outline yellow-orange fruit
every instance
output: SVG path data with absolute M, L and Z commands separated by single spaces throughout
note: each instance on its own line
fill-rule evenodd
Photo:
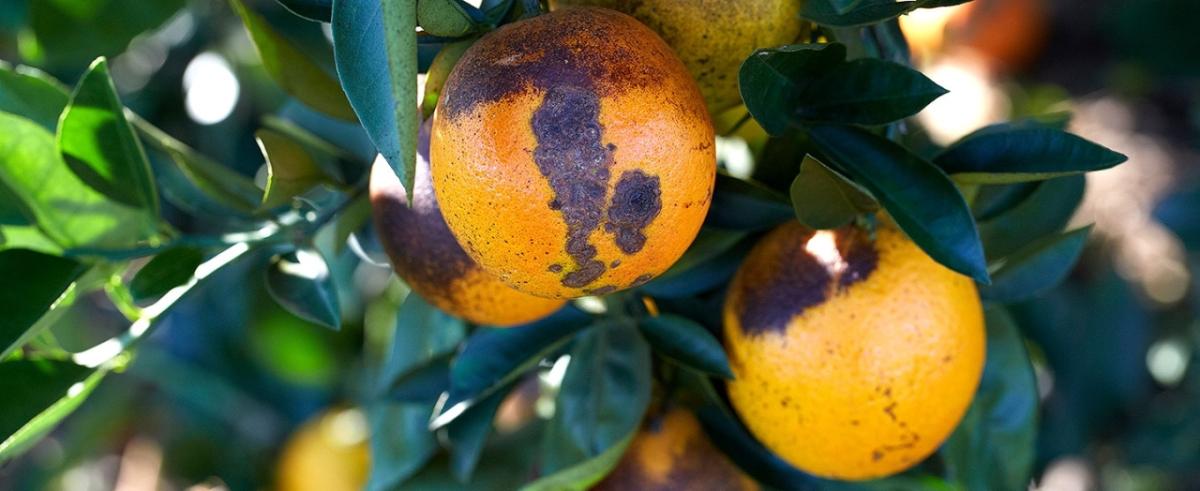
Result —
M 663 491 L 677 490 L 750 491 L 759 489 L 757 483 L 747 476 L 709 441 L 696 418 L 687 410 L 675 409 L 663 415 L 648 418 L 642 430 L 637 434 L 614 470 L 592 489 L 596 491 L 620 490 Z
M 438 308 L 478 324 L 509 326 L 533 321 L 546 316 L 560 308 L 566 302 L 531 295 L 514 289 L 485 271 L 466 254 L 446 225 L 436 199 L 429 171 L 429 123 L 422 125 L 418 140 L 418 152 L 412 206 L 408 206 L 407 194 L 393 170 L 384 161 L 377 161 L 372 168 L 369 186 L 375 226 L 382 245 L 398 275 L 415 291 Z
M 880 226 L 873 241 L 864 230 L 851 226 L 832 231 L 814 232 L 793 221 L 772 231 L 751 251 L 732 283 L 724 309 L 724 334 L 735 379 L 726 385 L 732 405 L 753 434 L 774 453 L 799 468 L 822 477 L 856 480 L 888 476 L 913 466 L 937 449 L 957 425 L 973 398 L 984 364 L 985 335 L 981 305 L 973 281 L 936 263 L 892 225 Z
M 614 9 L 631 15 L 658 33 L 679 56 L 697 82 L 711 111 L 715 114 L 741 103 L 738 84 L 738 72 L 742 62 L 756 50 L 794 43 L 807 26 L 799 16 L 804 0 L 551 0 L 551 7 L 587 5 Z
M 553 12 L 504 26 L 483 37 L 466 52 L 447 79 L 433 122 L 432 165 L 434 188 L 449 227 L 467 251 L 482 267 L 517 289 L 541 296 L 563 298 L 604 294 L 645 283 L 668 268 L 692 242 L 707 212 L 715 177 L 714 133 L 700 93 L 681 62 L 654 33 L 629 16 L 607 9 L 579 8 Z
M 276 486 L 277 491 L 358 491 L 366 484 L 370 463 L 366 424 L 361 411 L 354 409 L 341 409 L 324 413 L 302 425 L 286 442 L 277 465 Z

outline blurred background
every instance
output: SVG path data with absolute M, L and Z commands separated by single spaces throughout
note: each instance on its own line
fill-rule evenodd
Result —
M 1009 119 L 1070 112 L 1070 130 L 1130 156 L 1128 164 L 1088 175 L 1084 201 L 1072 223 L 1097 223 L 1089 249 L 1065 286 L 1012 309 L 1031 342 L 1042 400 L 1037 466 L 1039 490 L 1200 490 L 1200 363 L 1193 363 L 1200 345 L 1200 210 L 1200 36 L 1191 24 L 1200 18 L 1200 0 L 978 0 L 957 7 L 918 11 L 901 19 L 916 65 L 951 92 L 920 113 L 915 124 L 936 144 L 946 144 L 980 126 Z M 225 270 L 205 288 L 176 309 L 122 375 L 109 377 L 61 427 L 25 455 L 0 467 L 0 489 L 131 490 L 269 489 L 278 484 L 278 465 L 300 465 L 282 452 L 283 442 L 303 424 L 347 449 L 360 448 L 369 432 L 363 415 L 352 407 L 380 339 L 388 336 L 405 289 L 389 272 L 346 251 L 335 266 L 345 322 L 340 333 L 309 324 L 283 311 L 267 296 L 259 270 L 247 262 Z M 72 84 L 96 55 L 107 55 L 123 101 L 133 110 L 199 151 L 249 176 L 263 177 L 263 158 L 252 135 L 268 116 L 290 121 L 345 149 L 348 158 L 371 162 L 374 150 L 359 127 L 322 116 L 290 99 L 269 80 L 237 15 L 221 0 L 0 0 L 0 60 L 39 68 Z M 100 294 L 94 301 L 79 300 L 51 331 L 67 350 L 84 349 L 123 330 L 126 321 Z M 277 30 L 332 69 L 328 26 L 295 17 L 271 0 L 247 1 Z M 165 193 L 164 215 L 183 232 L 220 229 L 230 218 L 200 197 Z

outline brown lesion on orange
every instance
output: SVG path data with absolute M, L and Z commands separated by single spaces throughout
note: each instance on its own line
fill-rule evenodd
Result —
M 608 221 L 605 225 L 605 230 L 613 234 L 616 245 L 626 254 L 638 253 L 644 246 L 646 239 L 643 231 L 658 215 L 662 207 L 660 184 L 658 176 L 651 176 L 639 170 L 625 171 L 618 181 L 608 211 Z

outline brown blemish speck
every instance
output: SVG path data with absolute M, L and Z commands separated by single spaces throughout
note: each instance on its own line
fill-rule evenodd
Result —
M 601 142 L 603 130 L 599 122 L 599 100 L 592 91 L 579 87 L 563 85 L 551 88 L 532 118 L 533 131 L 538 143 L 534 153 L 534 161 L 556 195 L 549 206 L 560 211 L 567 226 L 566 251 L 575 263 L 575 270 L 566 274 L 561 281 L 565 287 L 580 288 L 592 283 L 605 272 L 605 264 L 595 259 L 598 253 L 596 247 L 589 243 L 589 236 L 601 224 L 603 204 L 612 163 L 612 151 Z
M 659 177 L 648 175 L 640 170 L 631 170 L 623 173 L 617 183 L 608 212 L 608 219 L 604 229 L 613 234 L 616 245 L 626 254 L 638 253 L 644 246 L 646 238 L 642 230 L 651 223 L 661 210 L 662 206 Z
M 630 287 L 635 287 L 643 285 L 649 282 L 654 277 L 650 274 L 643 274 L 636 277 L 632 283 L 631 281 Z
M 879 450 L 875 450 L 873 451 L 872 452 L 872 460 L 877 462 L 878 461 L 882 459 L 883 455 L 883 453 Z
M 611 262 L 609 267 L 613 269 L 614 269 L 620 266 L 621 262 L 621 260 L 620 259 L 616 259 Z
M 548 271 L 554 273 L 558 273 L 562 271 L 564 267 L 560 264 L 554 263 L 556 264 L 552 264 L 548 267 Z
M 846 266 L 839 278 L 838 284 L 840 289 L 845 289 L 854 284 L 866 280 L 876 268 L 878 263 L 878 252 L 866 231 L 854 226 L 848 226 L 838 230 L 835 242 L 838 250 Z
M 598 288 L 585 290 L 586 294 L 599 296 L 611 293 L 617 289 L 614 285 L 607 285 Z

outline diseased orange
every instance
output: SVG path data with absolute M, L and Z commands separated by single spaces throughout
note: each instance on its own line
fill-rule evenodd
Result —
M 285 444 L 277 464 L 276 491 L 356 491 L 362 489 L 367 481 L 370 463 L 366 423 L 363 415 L 359 409 L 337 409 L 321 414 L 300 426 Z
M 750 491 L 759 489 L 757 483 L 747 476 L 709 441 L 696 418 L 688 410 L 674 409 L 665 414 L 649 417 L 631 443 L 622 459 L 609 475 L 594 487 L 592 491 L 627 490 L 654 491 L 684 490 L 697 491 Z
M 716 114 L 733 107 L 741 102 L 738 84 L 738 72 L 743 61 L 757 49 L 793 44 L 808 25 L 799 16 L 804 0 L 550 0 L 551 8 L 586 5 L 609 8 L 631 15 L 658 33 L 674 50 L 696 80 L 711 111 Z
M 463 250 L 445 224 L 436 199 L 429 171 L 429 122 L 421 126 L 418 141 L 418 153 L 412 207 L 408 206 L 407 194 L 392 169 L 384 161 L 377 161 L 372 168 L 369 186 L 375 225 L 382 245 L 398 275 L 423 298 L 444 311 L 478 324 L 509 326 L 533 321 L 546 316 L 560 308 L 566 302 L 531 295 L 515 290 L 480 268 Z
M 726 344 L 735 378 L 726 385 L 732 405 L 753 434 L 774 453 L 799 468 L 822 477 L 856 480 L 887 476 L 914 466 L 938 448 L 955 428 L 971 402 L 983 369 L 985 338 L 982 309 L 973 281 L 936 263 L 892 225 L 880 225 L 874 239 L 854 225 L 831 231 L 814 232 L 793 221 L 772 231 L 750 252 L 731 285 L 724 309 Z
M 715 178 L 714 130 L 700 94 L 681 62 L 653 32 L 630 17 L 607 9 L 579 8 L 553 12 L 501 27 L 480 39 L 464 54 L 446 82 L 434 119 L 432 142 L 433 184 L 448 225 L 465 249 L 482 267 L 522 291 L 555 299 L 604 294 L 640 285 L 666 270 L 692 242 L 707 212 Z

